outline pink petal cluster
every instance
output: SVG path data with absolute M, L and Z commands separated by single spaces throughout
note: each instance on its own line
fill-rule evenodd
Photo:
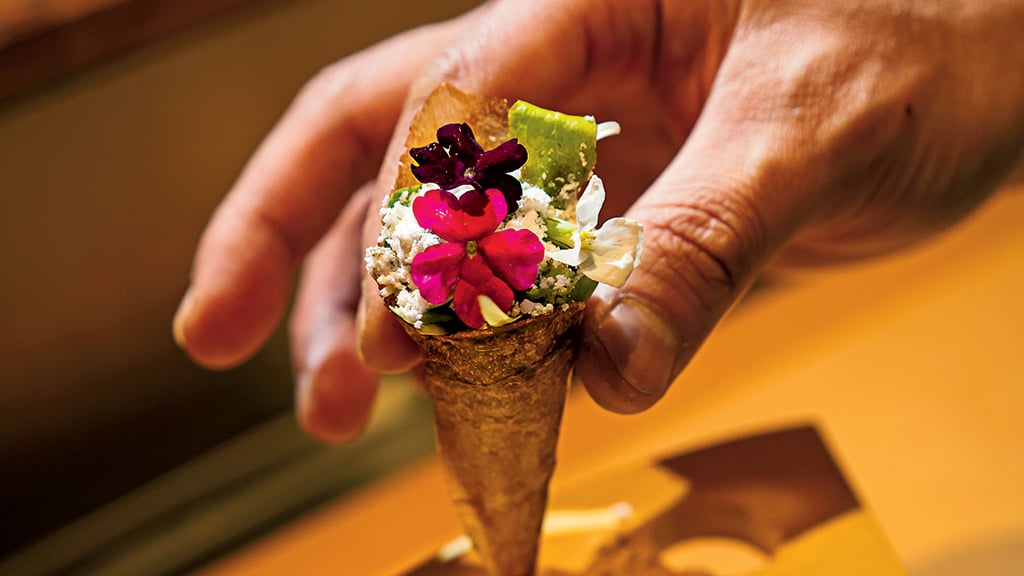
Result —
M 436 305 L 442 304 L 452 297 L 452 308 L 461 321 L 471 328 L 481 328 L 484 323 L 478 300 L 479 295 L 488 296 L 502 311 L 509 312 L 514 301 L 514 290 L 527 290 L 535 281 L 539 263 L 544 259 L 544 246 L 532 231 L 508 229 L 494 232 L 509 212 L 506 200 L 499 190 L 489 189 L 483 192 L 470 190 L 458 197 L 446 190 L 431 190 L 413 201 L 412 210 L 420 227 L 431 231 L 446 241 L 428 248 L 414 257 L 411 267 L 411 279 L 427 302 Z

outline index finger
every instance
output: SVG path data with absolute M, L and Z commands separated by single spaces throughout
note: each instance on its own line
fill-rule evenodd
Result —
M 180 346 L 198 363 L 215 368 L 228 367 L 244 361 L 260 347 L 274 329 L 284 311 L 296 271 L 303 258 L 334 221 L 355 188 L 374 176 L 419 63 L 433 56 L 423 46 L 441 46 L 457 25 L 457 20 L 412 30 L 328 67 L 310 81 L 244 169 L 236 184 L 216 211 L 201 240 L 193 264 L 190 286 L 174 320 L 174 335 Z

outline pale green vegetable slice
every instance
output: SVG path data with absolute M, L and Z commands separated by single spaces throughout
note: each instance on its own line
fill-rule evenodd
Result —
M 519 318 L 509 316 L 497 306 L 492 299 L 485 295 L 479 295 L 477 298 L 483 318 L 487 324 L 493 327 L 499 327 L 516 321 Z
M 596 141 L 597 125 L 593 117 L 575 116 L 545 109 L 523 101 L 518 101 L 509 109 L 509 136 L 517 139 L 528 150 L 528 160 L 521 170 L 521 180 L 542 188 L 551 196 L 556 205 L 563 204 L 566 198 L 574 198 L 592 174 L 596 160 Z

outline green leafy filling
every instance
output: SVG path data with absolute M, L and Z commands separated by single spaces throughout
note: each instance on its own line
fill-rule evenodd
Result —
M 405 206 L 410 206 L 413 195 L 419 190 L 420 185 L 416 185 L 398 189 L 393 192 L 392 193 L 388 200 L 387 207 L 392 208 L 399 203 Z

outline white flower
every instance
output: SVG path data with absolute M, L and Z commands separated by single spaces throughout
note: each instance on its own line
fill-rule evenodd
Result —
M 621 287 L 639 261 L 643 235 L 643 225 L 634 220 L 625 218 L 611 218 L 600 229 L 596 229 L 599 213 L 605 198 L 605 192 L 602 181 L 594 174 L 576 206 L 577 227 L 572 236 L 572 248 L 550 252 L 546 255 L 554 260 L 576 267 L 591 279 L 614 287 Z

